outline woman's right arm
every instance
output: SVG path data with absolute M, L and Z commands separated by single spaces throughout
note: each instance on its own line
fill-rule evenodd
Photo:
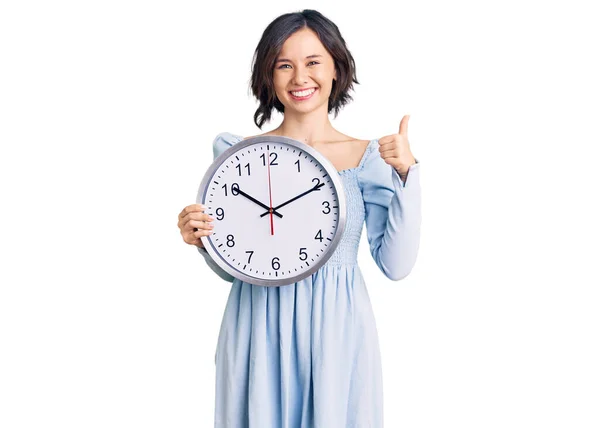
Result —
M 198 250 L 204 258 L 206 262 L 213 271 L 223 279 L 228 282 L 234 282 L 234 277 L 229 274 L 220 267 L 213 259 L 204 247 L 198 247 Z
M 184 241 L 188 244 L 196 246 L 199 252 L 204 258 L 209 267 L 220 277 L 226 281 L 233 282 L 234 278 L 220 267 L 212 258 L 203 245 L 200 237 L 212 234 L 212 223 L 213 218 L 204 212 L 205 207 L 199 204 L 193 204 L 184 208 L 179 215 L 178 226 Z
M 209 267 L 220 277 L 227 282 L 233 282 L 235 278 L 222 269 L 214 260 L 205 248 L 200 238 L 202 236 L 207 236 L 212 233 L 212 226 L 210 222 L 214 219 L 204 212 L 205 207 L 200 204 L 193 204 L 188 206 L 180 213 L 178 225 L 184 240 L 188 244 L 197 246 L 198 251 L 204 258 Z M 213 142 L 213 160 L 230 147 L 242 138 L 228 132 L 224 132 L 217 135 Z

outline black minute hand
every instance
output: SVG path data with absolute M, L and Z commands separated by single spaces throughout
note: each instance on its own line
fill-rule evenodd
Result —
M 315 191 L 321 189 L 319 188 L 325 185 L 325 183 L 319 183 L 321 184 L 317 185 L 310 189 L 304 192 L 285 202 L 273 208 L 273 210 L 276 210 L 300 198 L 313 191 Z M 262 217 L 269 214 L 269 211 L 266 212 L 260 215 Z M 269 206 L 265 208 L 269 209 Z
M 262 203 L 238 188 L 236 188 L 236 191 L 240 194 L 257 204 L 262 207 L 268 210 L 266 214 L 270 213 L 270 207 Z M 273 214 L 281 218 L 283 217 L 280 213 L 276 212 L 276 208 L 273 208 Z M 233 193 L 233 188 L 232 191 Z M 261 217 L 263 216 L 262 214 Z

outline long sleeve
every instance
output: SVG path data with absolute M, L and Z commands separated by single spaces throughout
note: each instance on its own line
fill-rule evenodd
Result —
M 220 267 L 212 258 L 205 248 L 196 247 L 200 253 L 204 258 L 209 267 L 220 277 L 224 280 L 228 282 L 233 282 L 234 277 L 229 274 Z
M 237 142 L 238 142 L 243 138 L 227 132 L 224 132 L 217 135 L 213 142 L 213 160 L 230 147 Z M 205 248 L 196 247 L 198 251 L 204 258 L 209 267 L 221 278 L 228 282 L 233 282 L 235 278 L 222 269 L 212 258 Z
M 365 206 L 365 219 L 368 241 L 372 257 L 382 272 L 391 280 L 401 280 L 409 274 L 415 264 L 419 247 L 421 219 L 421 192 L 419 171 L 421 166 L 419 162 L 409 167 L 408 174 L 404 183 L 398 172 L 381 158 L 378 144 L 372 144 L 367 150 L 365 162 L 359 172 L 359 185 L 361 189 Z

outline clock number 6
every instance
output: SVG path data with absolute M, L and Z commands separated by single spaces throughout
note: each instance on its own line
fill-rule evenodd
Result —
M 279 258 L 278 257 L 274 257 L 272 260 L 272 266 L 274 270 L 279 270 L 280 268 Z M 277 265 L 277 267 L 274 266 Z

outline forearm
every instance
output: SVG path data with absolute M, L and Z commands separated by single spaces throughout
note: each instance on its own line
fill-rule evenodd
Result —
M 213 259 L 210 255 L 205 248 L 197 246 L 198 252 L 204 257 L 205 261 L 212 270 L 220 277 L 224 280 L 228 282 L 233 282 L 234 277 L 222 269 Z
M 393 179 L 394 193 L 387 211 L 386 225 L 381 239 L 377 241 L 379 245 L 371 249 L 373 256 L 386 276 L 393 280 L 400 280 L 408 275 L 416 262 L 420 239 L 421 209 L 421 198 L 418 172 L 413 168 L 412 172 L 406 174 L 406 177 L 402 183 L 400 174 L 397 170 L 393 170 Z

